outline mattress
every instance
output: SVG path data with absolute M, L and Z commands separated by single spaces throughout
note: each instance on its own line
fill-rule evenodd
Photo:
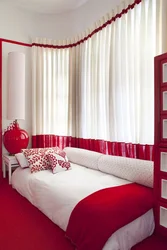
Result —
M 86 168 L 82 166 L 74 164 L 72 164 L 72 170 L 67 171 L 54 174 L 48 170 L 31 174 L 29 168 L 24 169 L 18 168 L 15 170 L 12 176 L 12 185 L 20 194 L 26 198 L 64 231 L 66 230 L 71 213 L 73 209 L 79 201 L 94 192 L 104 188 L 118 186 L 130 183 L 129 181 L 98 171 Z M 152 209 L 132 222 L 116 231 L 108 240 L 102 250 L 128 250 L 136 244 L 149 236 L 153 233 L 155 227 L 154 222 L 153 210 Z

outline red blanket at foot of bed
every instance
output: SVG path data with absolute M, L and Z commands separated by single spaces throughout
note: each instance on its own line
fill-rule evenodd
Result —
M 110 236 L 116 231 L 127 224 L 131 222 L 145 213 L 153 207 L 153 190 L 149 188 L 135 184 L 129 184 L 100 190 L 90 195 L 79 202 L 74 209 L 71 214 L 67 228 L 66 235 L 76 247 L 79 250 L 101 250 Z

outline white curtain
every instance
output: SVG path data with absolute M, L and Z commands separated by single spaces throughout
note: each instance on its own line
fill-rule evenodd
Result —
M 69 115 L 70 109 L 69 100 L 71 99 L 70 92 L 70 79 L 69 60 L 70 62 L 69 53 L 69 49 L 58 50 L 49 48 L 37 47 L 34 46 L 32 50 L 32 77 L 33 75 L 32 84 L 32 97 L 33 107 L 32 111 L 33 117 L 33 135 L 42 134 L 57 134 L 64 135 L 69 134 L 70 128 L 70 122 Z M 42 40 L 43 43 L 49 43 L 49 40 Z
M 154 140 L 154 56 L 163 52 L 162 34 L 164 37 L 163 28 L 162 12 L 166 6 L 163 0 L 143 0 L 141 3 L 117 20 L 101 30 L 83 43 L 73 48 L 61 49 L 48 48 L 37 46 L 33 46 L 32 50 L 33 78 L 33 135 L 44 134 L 51 134 L 72 136 L 82 138 L 104 139 L 110 141 L 153 144 Z M 36 39 L 35 42 L 40 44 L 63 45 L 75 42 L 92 31 L 92 29 L 72 40 L 56 42 L 45 39 Z M 117 9 L 100 20 L 96 25 L 97 28 L 133 1 L 130 0 L 122 3 Z

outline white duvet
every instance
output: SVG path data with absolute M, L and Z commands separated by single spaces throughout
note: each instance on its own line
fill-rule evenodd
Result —
M 55 174 L 48 170 L 31 174 L 29 168 L 25 169 L 19 168 L 16 169 L 12 176 L 12 185 L 19 193 L 25 197 L 34 205 L 39 209 L 64 231 L 66 231 L 70 215 L 73 209 L 79 201 L 94 192 L 101 189 L 130 183 L 130 182 L 99 171 L 86 168 L 75 164 L 71 164 L 73 169 Z M 153 211 L 149 210 L 148 212 L 134 221 L 115 232 L 108 240 L 102 250 L 128 250 L 136 244 L 152 234 L 154 230 L 154 222 Z

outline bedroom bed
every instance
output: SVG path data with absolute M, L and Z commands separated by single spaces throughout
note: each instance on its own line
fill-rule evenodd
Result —
M 23 196 L 27 199 L 57 225 L 66 232 L 71 214 L 78 203 L 86 197 L 96 192 L 107 188 L 127 185 L 133 182 L 123 178 L 118 177 L 105 172 L 100 171 L 94 167 L 102 156 L 102 154 L 92 152 L 93 156 L 91 156 L 91 152 L 87 152 L 87 150 L 68 149 L 65 151 L 71 163 L 71 170 L 61 172 L 57 174 L 54 174 L 49 170 L 42 171 L 32 174 L 29 167 L 24 169 L 20 167 L 15 170 L 12 176 L 12 186 Z M 153 233 L 155 225 L 154 224 L 154 220 L 153 209 L 151 208 L 139 217 L 114 232 L 108 239 L 102 249 L 105 250 L 128 250 L 136 244 L 149 236 Z M 76 156 L 73 150 L 77 151 Z M 80 161 L 85 163 L 81 165 Z

